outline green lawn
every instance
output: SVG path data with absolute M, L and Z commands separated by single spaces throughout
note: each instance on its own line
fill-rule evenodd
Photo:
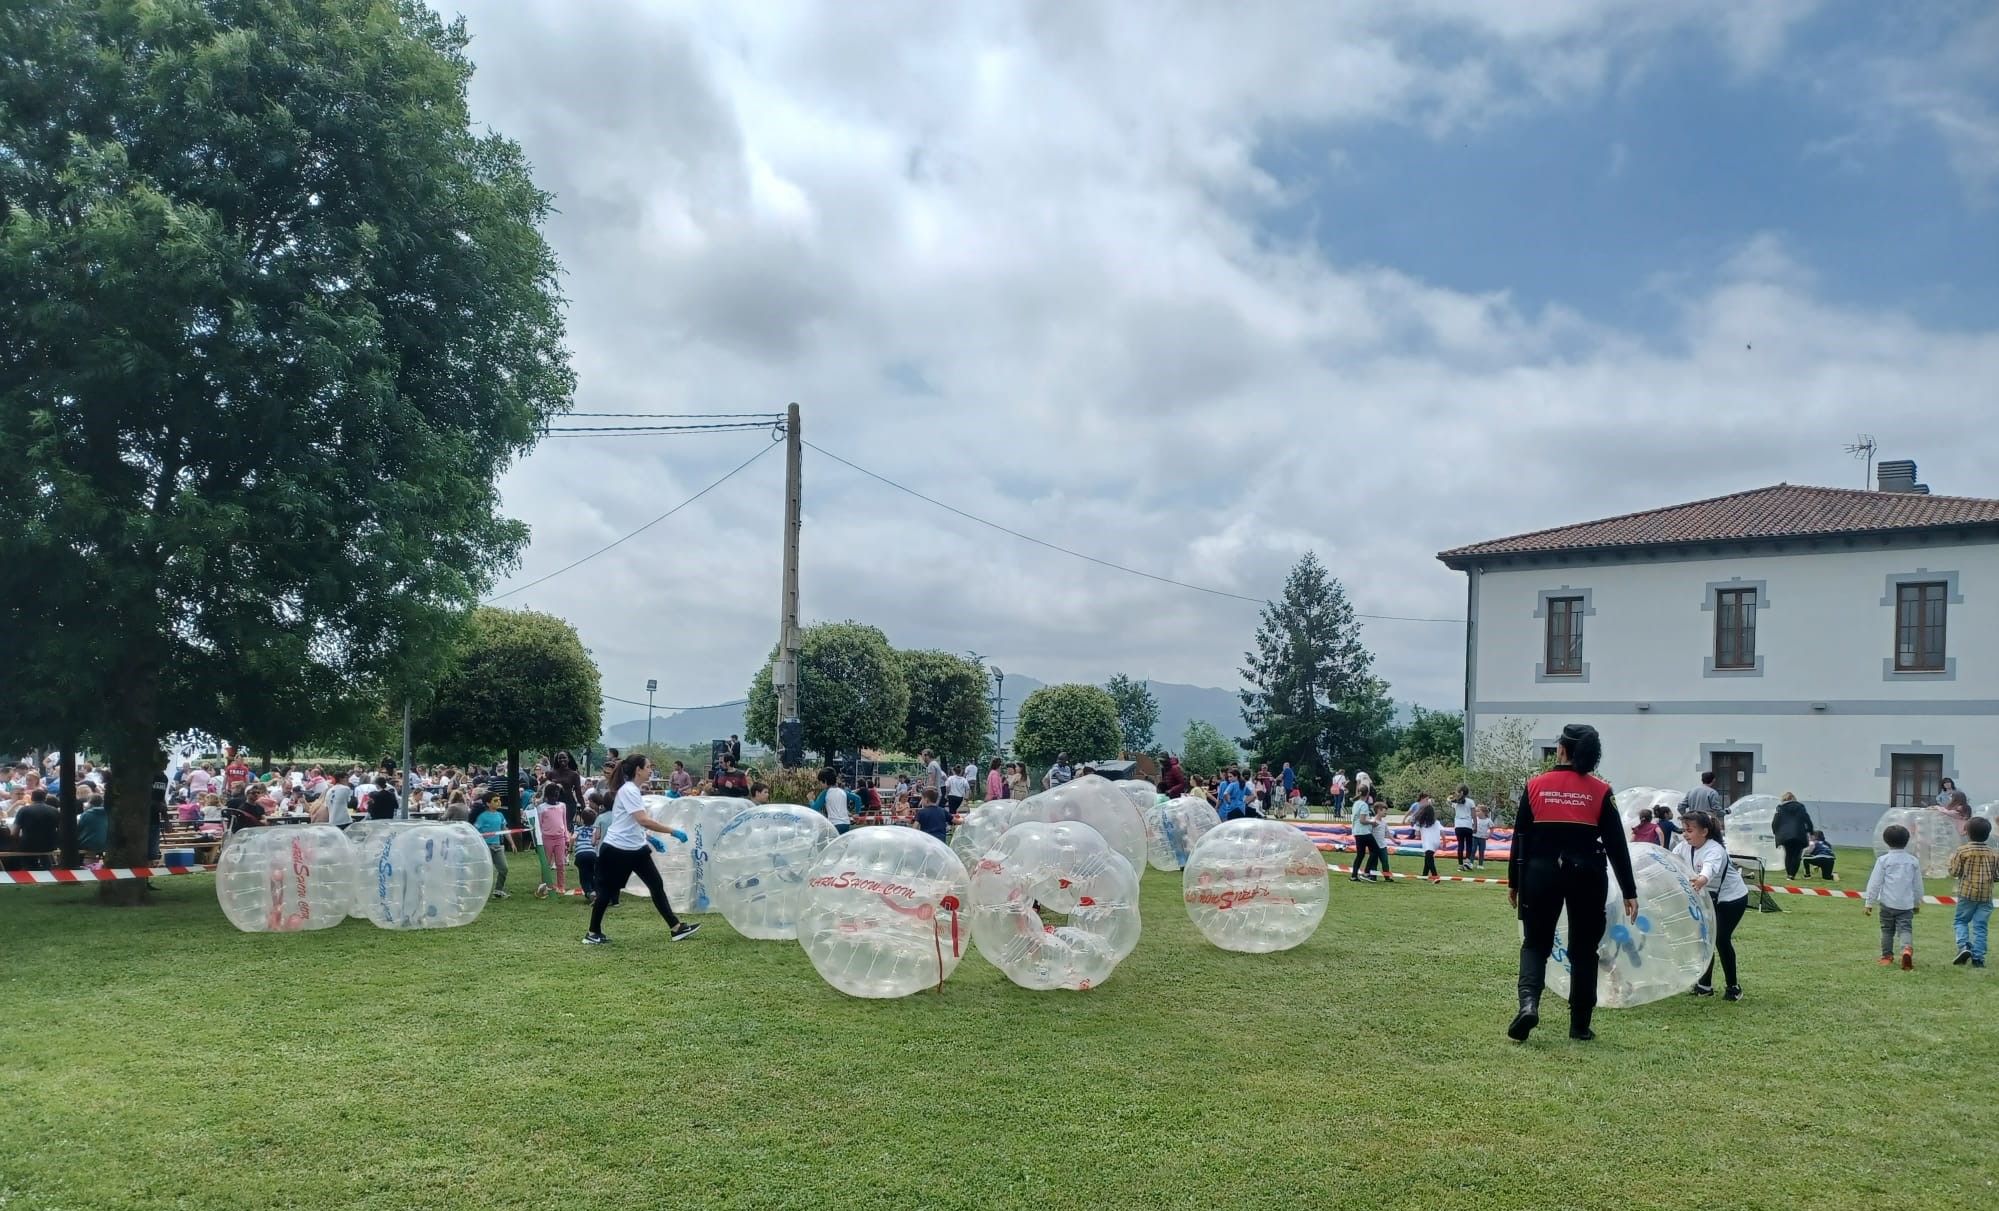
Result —
M 741 940 L 716 916 L 697 940 L 669 948 L 658 919 L 630 900 L 609 917 L 614 947 L 582 948 L 583 907 L 516 896 L 464 930 L 392 935 L 357 921 L 308 936 L 243 935 L 225 924 L 206 875 L 165 879 L 151 908 L 104 910 L 88 888 L 0 888 L 0 993 L 9 1040 L 0 1074 L 0 1208 L 354 1207 L 687 1208 L 1567 1207 L 1988 1208 L 1999 1206 L 1994 1150 L 1994 974 L 1949 967 L 1949 909 L 1918 916 L 1919 969 L 1910 975 L 1875 967 L 1876 928 L 1853 902 L 1782 897 L 1782 914 L 1750 916 L 1740 933 L 1747 1001 L 1675 1001 L 1599 1016 L 1595 1046 L 1565 1040 L 1562 1007 L 1530 1046 L 1505 1042 L 1517 934 L 1497 888 L 1333 883 L 1333 909 L 1311 943 L 1280 956 L 1229 956 L 1202 943 L 1180 910 L 1177 876 L 1145 879 L 1146 938 L 1107 985 L 1086 994 L 1024 992 L 972 954 L 943 992 L 890 1003 L 849 1000 L 824 986 L 795 946 Z M 1865 877 L 1866 859 L 1846 854 L 1846 887 Z

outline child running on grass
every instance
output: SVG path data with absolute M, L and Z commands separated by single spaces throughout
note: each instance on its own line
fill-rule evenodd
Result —
M 579 825 L 574 835 L 574 856 L 580 894 L 586 898 L 594 898 L 594 875 L 598 854 L 595 837 L 598 814 L 593 806 L 585 806 L 579 814 Z
M 488 848 L 495 872 L 494 899 L 506 899 L 510 895 L 505 889 L 508 872 L 504 843 L 506 839 L 507 821 L 501 809 L 502 796 L 495 794 L 488 797 L 487 806 L 473 822 L 474 828 L 480 833 Z
M 558 896 L 568 896 L 572 893 L 567 884 L 567 872 L 570 841 L 567 816 L 568 808 L 563 796 L 564 789 L 559 783 L 549 782 L 544 785 L 542 803 L 538 814 L 544 853 L 553 870 L 553 893 Z
M 1919 908 L 1923 892 L 1920 869 L 1915 857 L 1906 851 L 1911 835 L 1903 825 L 1892 825 L 1883 830 L 1882 839 L 1889 849 L 1878 858 L 1868 879 L 1864 894 L 1865 914 L 1872 915 L 1878 903 L 1881 916 L 1881 953 L 1878 961 L 1881 966 L 1892 966 L 1897 942 L 1901 945 L 1901 966 L 1905 971 L 1913 968 L 1913 919 Z

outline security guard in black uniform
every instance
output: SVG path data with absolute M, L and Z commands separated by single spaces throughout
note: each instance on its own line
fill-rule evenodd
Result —
M 1509 860 L 1509 897 L 1524 926 L 1518 977 L 1519 1011 L 1506 1032 L 1515 1042 L 1524 1042 L 1539 1021 L 1539 1001 L 1559 915 L 1566 906 L 1568 917 L 1567 944 L 1571 957 L 1570 1038 L 1592 1041 L 1591 1020 L 1596 1001 L 1596 955 L 1606 929 L 1606 858 L 1620 888 L 1627 917 L 1636 920 L 1636 890 L 1626 838 L 1609 784 L 1593 775 L 1602 755 L 1598 731 L 1586 724 L 1570 724 L 1560 734 L 1556 767 L 1529 780 L 1518 806 Z

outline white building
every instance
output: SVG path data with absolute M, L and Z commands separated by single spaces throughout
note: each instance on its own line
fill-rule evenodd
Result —
M 1877 492 L 1785 485 L 1469 545 L 1439 554 L 1441 561 L 1469 576 L 1465 712 L 1468 755 L 1480 730 L 1508 717 L 1529 720 L 1536 748 L 1547 748 L 1568 721 L 1592 723 L 1604 737 L 1604 773 L 1614 784 L 1686 788 L 1712 768 L 1725 797 L 1794 791 L 1837 844 L 1866 844 L 1885 806 L 1933 801 L 1941 778 L 1949 777 L 1978 803 L 1999 799 L 1999 500 L 1934 496 L 1915 484 L 1912 463 L 1887 463 Z

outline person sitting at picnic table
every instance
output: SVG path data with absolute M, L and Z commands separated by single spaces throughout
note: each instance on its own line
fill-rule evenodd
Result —
M 102 796 L 91 796 L 86 807 L 77 818 L 77 842 L 79 850 L 86 853 L 101 854 L 108 848 L 108 816 Z
M 61 818 L 60 811 L 48 802 L 47 790 L 38 787 L 29 793 L 28 802 L 17 810 L 12 821 L 12 848 L 36 855 L 22 860 L 22 869 L 48 869 L 51 863 L 47 852 L 58 849 Z

